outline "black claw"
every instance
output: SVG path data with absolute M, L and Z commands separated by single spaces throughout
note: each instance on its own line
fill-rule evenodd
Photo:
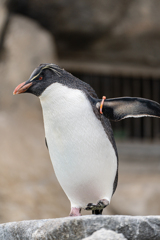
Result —
M 100 200 L 97 204 L 90 203 L 89 202 L 85 209 L 86 210 L 92 210 L 92 214 L 102 214 L 103 209 L 108 205 L 109 205 L 109 204 L 108 200 L 104 199 Z
M 92 203 L 88 203 L 87 207 L 91 207 L 95 204 Z
M 85 209 L 86 210 L 93 210 L 93 208 L 97 205 L 92 204 L 94 203 L 89 203 Z

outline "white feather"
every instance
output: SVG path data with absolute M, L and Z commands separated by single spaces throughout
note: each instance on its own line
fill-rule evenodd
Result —
M 40 97 L 43 113 L 45 132 L 51 159 L 57 178 L 70 201 L 72 207 L 80 207 L 85 208 L 88 203 L 97 203 L 99 200 L 104 198 L 110 201 L 113 190 L 113 183 L 115 178 L 117 166 L 117 161 L 114 149 L 105 132 L 101 123 L 94 114 L 92 107 L 85 94 L 81 90 L 69 88 L 59 83 L 53 83 L 44 91 Z

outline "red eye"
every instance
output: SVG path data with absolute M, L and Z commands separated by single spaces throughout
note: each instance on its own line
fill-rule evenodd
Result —
M 39 80 L 42 80 L 43 77 L 41 77 L 43 76 L 39 77 Z

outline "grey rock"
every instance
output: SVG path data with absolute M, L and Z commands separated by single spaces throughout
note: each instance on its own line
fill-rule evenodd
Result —
M 160 216 L 152 216 L 144 217 L 138 216 L 134 217 L 128 216 L 122 216 L 93 216 L 71 217 L 55 219 L 41 220 L 27 221 L 8 223 L 0 225 L 0 239 L 5 240 L 21 239 L 26 240 L 44 240 L 55 239 L 68 240 L 66 239 L 75 240 L 80 240 L 90 236 L 95 232 L 103 228 L 107 230 L 111 230 L 123 234 L 126 239 L 131 240 L 160 240 L 160 229 L 159 231 L 160 223 Z
M 123 234 L 120 234 L 115 232 L 111 230 L 107 230 L 103 228 L 95 232 L 89 237 L 82 239 L 85 240 L 126 240 L 126 238 L 124 238 Z

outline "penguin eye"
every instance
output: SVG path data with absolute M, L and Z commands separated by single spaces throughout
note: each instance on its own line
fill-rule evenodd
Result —
M 44 78 L 41 76 L 40 75 L 39 80 L 42 80 Z

